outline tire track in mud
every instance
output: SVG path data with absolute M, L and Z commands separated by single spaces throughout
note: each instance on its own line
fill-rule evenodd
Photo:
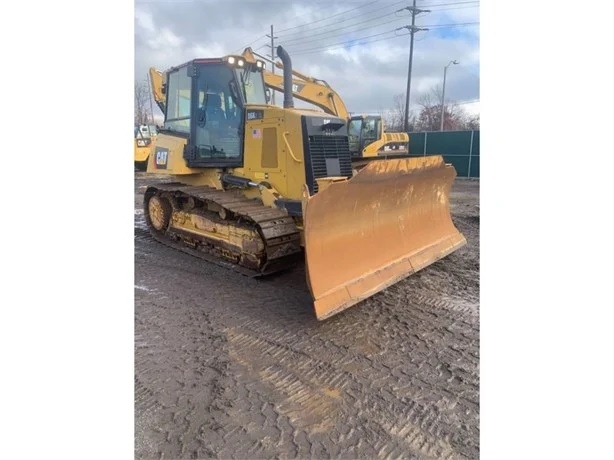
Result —
M 478 368 L 477 349 L 478 332 L 471 332 L 477 325 L 464 321 L 461 315 L 456 314 L 443 302 L 435 302 L 435 306 L 444 309 L 439 311 L 415 301 L 410 305 L 401 304 L 397 300 L 391 301 L 385 297 L 388 293 L 369 301 L 367 317 L 360 320 L 366 331 L 379 331 L 381 334 L 365 334 L 357 338 L 354 333 L 355 324 L 351 323 L 343 329 L 338 329 L 339 334 L 330 340 L 350 348 L 355 340 L 368 343 L 367 349 L 373 350 L 371 376 L 380 392 L 393 395 L 398 399 L 418 402 L 427 407 L 436 407 L 441 410 L 443 423 L 437 422 L 439 429 L 448 424 L 442 431 L 451 433 L 461 420 L 455 413 L 465 405 L 471 412 L 464 412 L 465 418 L 474 418 L 477 425 L 478 391 L 478 381 L 471 381 L 467 391 L 459 393 L 461 389 L 456 375 L 465 369 L 456 370 L 456 360 L 471 361 L 468 366 L 476 373 Z M 450 443 L 470 457 L 477 447 L 477 438 L 466 432 L 459 437 L 449 439 Z M 455 335 L 460 332 L 467 334 L 466 340 L 461 340 Z M 445 343 L 444 338 L 452 338 L 451 343 Z M 428 411 L 424 411 L 422 417 L 429 417 Z M 475 444 L 470 443 L 472 438 L 476 439 Z M 399 378 L 394 381 L 389 375 Z
M 431 266 L 415 275 L 323 323 L 314 319 L 302 269 L 257 282 L 156 244 L 146 230 L 135 228 L 135 289 L 138 338 L 135 345 L 137 419 L 150 420 L 137 436 L 148 442 L 137 442 L 137 458 L 310 458 L 479 458 L 479 330 L 477 301 L 460 299 L 454 289 L 433 292 L 423 285 L 441 282 L 439 273 Z M 478 273 L 458 271 L 458 263 L 449 257 L 441 261 L 441 270 L 460 284 Z M 220 372 L 212 374 L 205 372 L 209 364 Z M 478 281 L 469 291 L 480 289 Z
M 135 326 L 135 344 L 136 394 L 145 396 L 135 398 L 135 411 L 138 419 L 145 419 L 149 422 L 137 427 L 137 438 L 146 440 L 135 445 L 138 458 L 196 458 L 209 457 L 212 453 L 205 440 L 199 439 L 198 434 L 200 427 L 208 418 L 207 409 L 221 389 L 220 384 L 229 366 L 222 353 L 207 355 L 201 351 L 212 349 L 223 351 L 225 336 L 212 329 L 207 317 L 197 310 L 187 308 L 171 296 L 165 296 L 159 289 L 146 287 L 147 283 L 135 293 L 137 316 Z
M 359 439 L 385 439 L 382 445 L 378 442 L 373 443 L 373 455 L 386 457 L 388 449 L 394 458 L 395 446 L 399 453 L 413 451 L 422 458 L 453 458 L 453 451 L 442 434 L 454 430 L 447 426 L 435 406 L 398 398 L 398 381 L 408 377 L 409 373 L 398 370 L 398 364 L 384 356 L 379 359 L 368 349 L 361 352 L 346 345 L 337 345 L 341 341 L 356 342 L 356 324 L 341 331 L 334 326 L 323 326 L 312 322 L 312 327 L 296 328 L 300 320 L 293 311 L 286 315 L 277 315 L 278 310 L 264 309 L 257 312 L 250 306 L 245 312 L 241 304 L 247 304 L 244 294 L 224 295 L 225 303 L 233 304 L 233 310 L 227 310 L 216 318 L 219 327 L 223 323 L 237 323 L 235 327 L 225 328 L 225 336 L 229 343 L 231 358 L 257 376 L 251 383 L 268 387 L 265 393 L 275 395 L 273 413 L 277 414 L 274 423 L 282 423 L 279 419 L 280 414 L 287 417 L 284 423 L 305 435 L 302 446 L 298 452 L 309 453 L 320 432 L 330 432 L 327 445 L 355 445 Z M 372 327 L 368 318 L 362 317 L 363 331 L 371 331 L 367 340 L 381 350 L 386 348 L 381 338 L 385 335 L 394 340 L 406 343 L 409 331 L 405 323 L 388 322 L 383 328 Z M 341 421 L 327 418 L 326 413 L 340 414 L 341 419 L 357 419 L 350 425 L 365 427 L 344 438 L 334 428 Z M 190 304 L 204 300 L 198 293 L 190 294 L 193 281 L 185 280 L 176 286 L 184 294 L 180 298 Z M 269 305 L 279 299 L 267 292 L 257 303 Z M 236 391 L 228 390 L 227 401 L 236 401 Z M 245 455 L 261 454 L 265 446 L 259 446 Z M 432 314 L 422 313 L 421 321 L 432 318 Z M 234 433 L 245 439 L 245 433 L 234 429 Z M 293 444 L 289 441 L 278 440 L 275 444 Z M 195 270 L 190 267 L 179 271 L 191 273 Z M 383 314 L 370 315 L 372 319 L 381 318 Z M 334 456 L 333 452 L 325 450 L 323 455 Z M 405 399 L 414 396 L 409 392 L 405 392 Z M 424 346 L 427 342 L 423 340 L 418 343 Z M 369 379 L 355 374 L 366 374 Z M 409 407 L 407 412 L 402 411 L 402 407 Z M 319 338 L 321 332 L 329 333 Z M 431 387 L 433 382 L 423 382 Z M 251 404 L 246 413 L 251 413 Z
M 253 353 L 254 360 L 248 361 L 248 365 L 283 400 L 278 406 L 280 412 L 288 415 L 291 423 L 298 428 L 307 431 L 309 439 L 318 433 L 327 433 L 328 439 L 332 445 L 355 445 L 360 438 L 386 439 L 383 443 L 374 443 L 373 448 L 376 456 L 385 456 L 395 451 L 400 455 L 405 451 L 436 458 L 451 458 L 453 452 L 443 439 L 437 437 L 442 431 L 435 432 L 436 422 L 441 420 L 432 410 L 414 402 L 395 398 L 382 382 L 378 382 L 379 393 L 371 381 L 356 373 L 356 367 L 351 372 L 344 368 L 351 362 L 357 362 L 354 352 L 349 356 L 326 354 L 329 359 L 315 359 L 313 354 L 297 349 L 296 344 L 288 342 L 286 338 L 271 336 L 260 338 L 260 333 L 251 334 L 230 332 L 230 344 Z M 353 431 L 353 436 L 342 435 L 337 428 L 349 422 L 349 426 L 362 428 Z M 375 433 L 388 433 L 383 436 L 374 436 Z M 364 372 L 367 368 L 361 363 L 360 368 Z M 391 378 L 387 370 L 387 379 Z

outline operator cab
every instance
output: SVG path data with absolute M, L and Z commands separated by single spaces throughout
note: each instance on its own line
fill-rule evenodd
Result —
M 241 166 L 243 162 L 243 136 L 246 117 L 246 104 L 265 105 L 267 100 L 262 70 L 265 66 L 262 61 L 251 62 L 240 56 L 227 56 L 223 58 L 209 59 L 196 59 L 168 71 L 164 91 L 167 100 L 164 126 L 164 130 L 183 134 L 190 139 L 184 153 L 184 157 L 189 167 L 234 167 Z
M 152 139 L 148 129 L 147 125 L 134 125 L 134 135 L 136 142 L 136 147 L 148 147 L 150 144 Z
M 350 119 L 348 127 L 349 142 L 349 146 L 352 156 L 362 156 L 362 151 L 370 144 L 380 139 L 382 132 L 382 121 L 380 116 L 355 116 Z

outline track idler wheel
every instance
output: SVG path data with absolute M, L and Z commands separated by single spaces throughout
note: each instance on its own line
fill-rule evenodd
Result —
M 170 223 L 172 212 L 172 207 L 169 201 L 165 198 L 158 195 L 154 195 L 148 200 L 147 207 L 149 218 L 152 227 L 159 232 L 164 232 L 168 227 Z

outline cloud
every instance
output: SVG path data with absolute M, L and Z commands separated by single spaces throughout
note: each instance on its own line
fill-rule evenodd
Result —
M 392 108 L 394 96 L 406 92 L 409 48 L 408 30 L 402 28 L 412 22 L 407 10 L 400 11 L 408 2 L 385 0 L 333 4 L 329 1 L 229 0 L 222 2 L 197 0 L 191 1 L 135 0 L 135 78 L 143 80 L 150 65 L 162 70 L 198 57 L 218 56 L 242 51 L 246 46 L 263 55 L 270 56 L 270 25 L 274 24 L 275 45 L 282 45 L 290 54 L 295 69 L 326 81 L 340 94 L 351 112 L 366 112 Z M 420 3 L 420 8 L 432 10 L 416 17 L 416 26 L 430 29 L 415 33 L 411 91 L 412 106 L 435 86 L 442 84 L 444 66 L 451 60 L 457 59 L 461 64 L 448 69 L 446 85 L 446 99 L 460 102 L 479 99 L 479 24 L 456 27 L 437 27 L 449 24 L 479 22 L 479 2 L 428 0 Z

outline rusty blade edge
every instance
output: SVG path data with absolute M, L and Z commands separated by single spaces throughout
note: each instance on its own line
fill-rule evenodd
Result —
M 374 270 L 366 274 L 359 278 L 355 278 L 344 285 L 328 291 L 314 300 L 314 308 L 318 320 L 323 320 L 331 317 L 391 286 L 402 280 L 442 259 L 468 243 L 465 238 L 460 232 L 453 236 L 448 236 L 441 239 L 428 248 L 409 256 L 404 256 L 380 269 Z M 412 266 L 412 270 L 403 273 L 392 277 L 387 281 L 368 291 L 357 297 L 351 297 L 348 288 L 353 285 L 369 277 L 382 272 L 391 271 L 396 267 L 404 263 L 408 263 Z M 424 264 L 416 269 L 413 269 L 410 259 L 430 250 L 439 243 L 446 240 L 450 240 L 456 238 L 457 242 L 451 245 L 445 250 L 439 253 L 437 257 L 433 258 L 430 263 Z M 336 292 L 341 290 L 346 290 L 349 300 L 341 304 L 336 308 L 322 315 L 317 315 L 317 310 L 316 303 Z

